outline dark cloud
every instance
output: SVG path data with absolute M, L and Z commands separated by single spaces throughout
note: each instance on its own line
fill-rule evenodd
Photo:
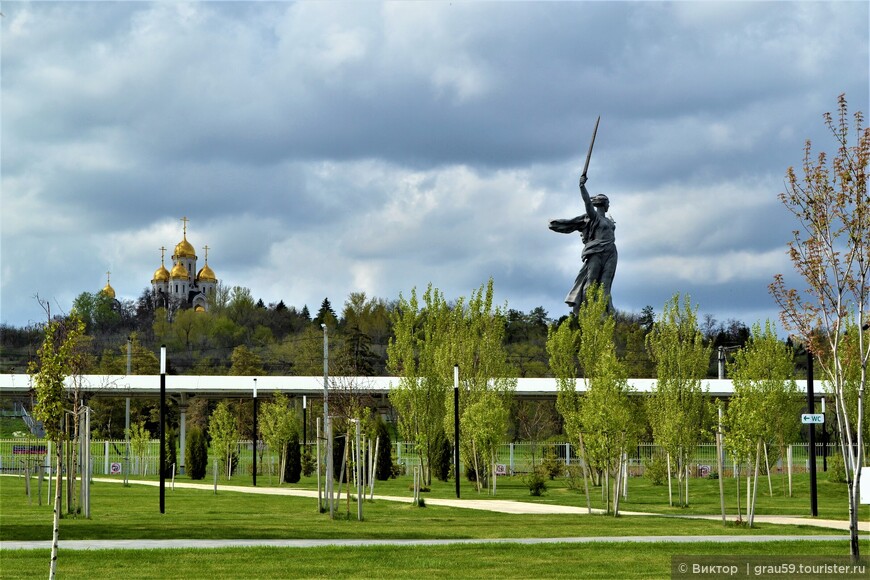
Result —
M 31 295 L 51 296 L 66 305 L 81 291 L 101 288 L 108 268 L 119 294 L 136 298 L 159 263 L 159 248 L 181 240 L 180 216 L 189 216 L 191 243 L 210 246 L 210 264 L 227 284 L 246 286 L 266 300 L 315 306 L 327 295 L 337 305 L 352 290 L 388 298 L 432 282 L 450 295 L 466 294 L 493 276 L 498 294 L 522 310 L 542 305 L 556 317 L 579 264 L 580 239 L 547 231 L 547 220 L 582 213 L 575 183 L 596 115 L 603 117 L 590 173 L 590 187 L 610 195 L 621 259 L 613 292 L 618 306 L 631 310 L 660 305 L 676 291 L 688 292 L 719 319 L 773 311 L 765 286 L 774 273 L 788 268 L 783 252 L 793 225 L 776 200 L 787 166 L 801 163 L 804 139 L 831 150 L 821 118 L 846 91 L 853 110 L 868 111 L 868 6 L 864 3 L 441 3 L 38 3 L 4 6 L 2 58 L 2 320 L 18 324 L 41 317 Z

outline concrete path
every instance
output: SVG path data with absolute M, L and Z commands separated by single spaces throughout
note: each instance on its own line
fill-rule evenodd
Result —
M 200 549 L 246 547 L 264 547 L 303 548 L 333 546 L 340 547 L 381 546 L 433 546 L 467 544 L 493 544 L 608 543 L 693 543 L 704 542 L 727 543 L 748 543 L 794 541 L 848 541 L 848 535 L 823 535 L 801 536 L 759 535 L 755 536 L 652 536 L 596 537 L 534 538 L 460 539 L 304 539 L 292 540 L 226 539 L 118 540 L 59 540 L 59 550 L 150 549 L 174 549 L 187 548 Z M 0 542 L 0 550 L 28 550 L 32 549 L 47 550 L 51 549 L 51 541 Z

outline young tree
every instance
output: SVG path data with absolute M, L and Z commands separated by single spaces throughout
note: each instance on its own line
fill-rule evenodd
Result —
M 226 401 L 220 401 L 209 419 L 209 430 L 215 455 L 219 460 L 226 471 L 227 479 L 231 478 L 234 466 L 234 460 L 236 456 L 236 445 L 239 439 L 239 434 L 235 420 Z
M 28 371 L 32 376 L 37 398 L 37 403 L 34 413 L 36 419 L 43 422 L 47 437 L 53 442 L 56 453 L 56 478 L 51 557 L 49 576 L 52 580 L 56 576 L 61 500 L 62 464 L 62 443 L 66 435 L 62 427 L 66 411 L 66 397 L 64 382 L 70 371 L 70 360 L 77 342 L 84 332 L 84 325 L 76 316 L 65 320 L 50 320 L 45 329 L 45 337 L 38 353 L 38 360 L 30 363 Z
M 707 417 L 707 400 L 700 381 L 706 376 L 711 350 L 705 345 L 697 320 L 697 308 L 691 306 L 689 296 L 685 297 L 681 306 L 679 293 L 672 298 L 666 303 L 660 318 L 655 323 L 652 331 L 647 337 L 647 346 L 656 366 L 656 383 L 652 395 L 648 400 L 648 415 L 651 422 L 654 440 L 664 448 L 675 462 L 678 476 L 678 496 L 680 505 L 687 505 L 682 485 L 689 459 L 702 437 Z
M 394 314 L 393 324 L 395 335 L 388 345 L 388 371 L 399 378 L 399 383 L 391 388 L 389 398 L 398 415 L 398 428 L 403 438 L 414 443 L 416 452 L 423 467 L 425 485 L 431 485 L 431 467 L 437 450 L 437 442 L 444 429 L 446 395 L 451 389 L 452 373 L 446 375 L 436 364 L 435 353 L 440 341 L 448 340 L 446 326 L 449 309 L 443 295 L 430 284 L 424 294 L 422 308 L 417 299 L 416 289 L 412 289 L 409 300 L 400 295 L 399 304 Z
M 460 454 L 467 465 L 474 465 L 478 489 L 489 480 L 495 463 L 497 446 L 506 438 L 508 426 L 508 414 L 517 382 L 515 368 L 510 364 L 504 341 L 507 306 L 497 307 L 493 305 L 494 293 L 493 279 L 472 293 L 469 299 L 460 298 L 449 312 L 445 340 L 438 341 L 435 353 L 435 363 L 439 377 L 452 383 L 454 365 L 459 364 L 460 386 L 459 407 L 460 427 L 466 435 L 460 437 Z M 445 398 L 444 430 L 453 445 L 454 401 L 452 389 L 448 389 Z
M 829 165 L 827 153 L 823 152 L 814 157 L 810 140 L 805 145 L 802 178 L 793 167 L 788 168 L 786 191 L 780 195 L 781 201 L 796 218 L 799 225 L 789 246 L 790 257 L 804 287 L 803 292 L 789 286 L 782 274 L 776 275 L 770 291 L 781 308 L 783 324 L 804 342 L 814 354 L 826 379 L 826 385 L 833 396 L 837 428 L 847 475 L 850 522 L 850 553 L 856 560 L 859 555 L 858 528 L 859 487 L 864 457 L 864 395 L 870 351 L 870 336 L 858 329 L 867 329 L 870 298 L 870 198 L 867 191 L 867 169 L 870 158 L 870 128 L 863 127 L 863 113 L 855 112 L 851 130 L 846 97 L 840 94 L 837 117 L 825 112 L 824 121 L 834 139 L 837 150 Z M 843 341 L 850 323 L 854 324 L 860 368 L 857 384 L 857 403 L 852 414 L 847 404 L 848 397 L 847 365 L 843 364 Z
M 785 447 L 798 436 L 800 424 L 797 420 L 802 403 L 794 378 L 793 354 L 791 348 L 777 338 L 775 326 L 768 320 L 763 329 L 760 324 L 753 325 L 750 337 L 745 348 L 735 353 L 734 362 L 729 365 L 729 375 L 733 378 L 734 392 L 727 411 L 727 423 L 728 429 L 727 444 L 738 461 L 746 460 L 748 473 L 760 460 L 761 445 L 774 444 L 781 457 L 785 456 Z M 755 492 L 747 509 L 750 526 L 754 518 Z
M 295 415 L 291 407 L 289 398 L 281 392 L 276 391 L 272 402 L 265 403 L 260 410 L 259 424 L 261 436 L 270 451 L 279 450 L 279 464 L 278 473 L 284 474 L 287 457 L 287 451 L 288 445 L 294 433 L 298 431 L 295 420 Z
M 559 378 L 559 390 L 557 394 L 557 406 L 565 419 L 566 431 L 572 439 L 578 442 L 585 464 L 608 476 L 617 475 L 622 465 L 623 454 L 636 443 L 639 432 L 638 422 L 629 398 L 629 388 L 624 366 L 617 356 L 614 341 L 615 320 L 608 308 L 608 299 L 599 286 L 593 286 L 587 292 L 587 298 L 577 312 L 577 332 L 570 330 L 571 320 L 564 322 L 559 330 L 551 333 L 551 340 L 548 344 L 551 355 L 551 365 Z M 576 382 L 573 378 L 573 353 L 577 353 L 577 358 L 585 373 L 586 395 L 581 397 L 576 391 Z M 618 515 L 618 490 L 614 479 L 614 513 Z M 608 510 L 610 495 L 608 491 Z

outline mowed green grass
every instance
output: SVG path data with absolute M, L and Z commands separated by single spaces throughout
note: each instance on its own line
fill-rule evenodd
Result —
M 211 549 L 59 551 L 58 576 L 62 578 L 123 578 L 127 579 L 176 578 L 200 579 L 333 578 L 584 578 L 657 579 L 671 577 L 671 557 L 676 556 L 766 556 L 772 564 L 777 562 L 776 556 L 837 556 L 845 564 L 849 563 L 847 542 L 827 542 L 810 541 L 730 544 L 704 543 L 683 544 L 671 543 L 639 544 L 625 543 L 603 544 L 572 544 L 562 543 L 527 545 L 511 544 L 297 548 L 245 548 Z M 0 571 L 4 579 L 34 578 L 47 574 L 50 556 L 47 550 L 3 551 Z
M 825 533 L 819 527 L 758 524 L 752 529 L 714 521 L 651 516 L 557 515 L 516 515 L 466 509 L 431 506 L 419 508 L 406 503 L 378 500 L 364 502 L 364 522 L 356 521 L 356 504 L 350 503 L 350 518 L 345 518 L 347 505 L 343 497 L 338 507 L 338 518 L 334 520 L 318 512 L 317 499 L 232 492 L 176 488 L 165 491 L 165 514 L 159 513 L 159 491 L 157 487 L 93 482 L 90 519 L 68 516 L 61 521 L 61 539 L 312 539 L 335 538 L 370 539 L 475 539 L 541 537 L 737 534 L 742 535 L 779 533 L 799 535 Z M 41 507 L 35 499 L 30 504 L 25 494 L 23 478 L 1 477 L 0 482 L 0 540 L 50 540 L 52 511 L 44 500 Z
M 589 536 L 625 537 L 643 535 L 660 536 L 669 535 L 844 534 L 814 527 L 759 524 L 752 530 L 716 521 L 693 520 L 663 516 L 515 515 L 433 506 L 422 508 L 382 500 L 365 503 L 365 521 L 355 521 L 356 507 L 351 503 L 351 519 L 332 519 L 318 512 L 316 499 L 257 495 L 224 491 L 166 489 L 166 514 L 159 514 L 159 490 L 154 487 L 95 482 L 92 486 L 92 518 L 64 517 L 59 531 L 62 540 L 99 539 L 306 539 L 329 538 L 371 539 L 550 538 Z M 376 578 L 444 577 L 463 578 L 668 578 L 673 555 L 830 555 L 847 557 L 849 543 L 843 542 L 705 543 L 509 544 L 295 548 L 268 548 L 60 551 L 58 570 L 61 578 Z M 22 477 L 0 477 L 0 541 L 51 539 L 51 507 L 27 501 Z M 48 550 L 3 550 L 0 554 L 0 578 L 36 578 L 48 572 Z M 409 496 L 408 481 L 394 480 L 376 488 L 377 493 Z M 432 493 L 451 498 L 452 483 L 434 488 Z M 496 497 L 502 500 L 522 493 L 504 486 Z M 568 490 L 575 505 L 584 497 Z M 870 542 L 862 540 L 862 552 L 870 552 Z M 469 489 L 463 488 L 463 497 L 478 497 Z M 346 506 L 342 500 L 338 513 L 343 516 Z M 229 484 L 244 483 L 235 477 Z

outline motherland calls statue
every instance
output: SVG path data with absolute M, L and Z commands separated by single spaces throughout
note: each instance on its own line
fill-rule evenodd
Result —
M 582 199 L 587 213 L 571 219 L 552 220 L 548 226 L 552 230 L 561 233 L 579 232 L 584 245 L 582 253 L 583 264 L 565 300 L 576 317 L 580 306 L 586 300 L 586 293 L 592 284 L 599 284 L 607 298 L 609 311 L 613 311 L 611 288 L 616 268 L 618 255 L 615 243 L 615 222 L 605 214 L 609 208 L 609 199 L 601 194 L 591 197 L 585 186 L 587 179 L 587 172 L 600 118 L 596 123 L 583 172 L 580 177 L 579 184 Z

